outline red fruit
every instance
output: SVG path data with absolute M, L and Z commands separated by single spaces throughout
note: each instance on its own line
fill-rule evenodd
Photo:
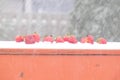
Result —
M 81 38 L 80 42 L 82 43 L 86 43 L 87 41 L 87 37 L 82 37 L 84 38 Z
M 66 35 L 63 37 L 64 41 L 69 41 L 70 36 Z
M 16 35 L 15 41 L 18 42 L 23 42 L 24 41 L 24 37 L 19 35 L 17 37 Z
M 69 38 L 68 42 L 71 43 L 77 43 L 77 40 L 75 36 L 73 35 L 72 34 Z
M 56 43 L 63 43 L 64 41 L 64 39 L 60 36 L 59 36 L 55 39 Z
M 96 41 L 100 44 L 107 44 L 107 40 L 104 38 L 100 38 Z
M 34 32 L 33 36 L 35 40 L 35 42 L 39 42 L 40 41 L 40 37 L 39 34 L 35 33 Z
M 32 44 L 36 42 L 35 37 L 32 35 L 29 35 L 25 36 L 25 43 L 28 44 Z
M 54 41 L 52 36 L 47 36 L 45 37 L 44 37 L 43 41 L 48 42 L 53 42 Z
M 88 35 L 87 38 L 87 43 L 89 43 L 93 44 L 94 42 L 94 37 L 92 35 Z

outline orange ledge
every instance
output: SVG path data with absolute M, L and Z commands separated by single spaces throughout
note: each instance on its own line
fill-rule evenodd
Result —
M 120 80 L 120 50 L 113 50 L 87 49 L 27 49 L 9 48 L 0 48 L 0 80 L 42 80 Z M 41 55 L 43 56 L 38 56 Z
M 104 54 L 118 55 L 120 54 L 120 50 L 114 50 L 110 49 L 110 50 L 105 49 L 107 50 L 103 49 L 20 49 L 6 48 L 1 49 L 3 48 L 0 49 L 0 54 L 17 54 L 15 55 L 20 54 L 40 54 L 38 55 L 42 54 L 40 55 L 50 54 L 54 55 L 59 54 L 64 54 L 62 55 L 66 54 L 70 55 L 68 54 L 82 55 L 89 54 L 87 55 L 92 54 L 90 55 L 94 54 L 98 55 L 97 54 L 99 55 L 100 54 L 106 55 Z

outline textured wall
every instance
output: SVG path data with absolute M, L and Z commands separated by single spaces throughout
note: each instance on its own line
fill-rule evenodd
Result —
M 70 26 L 70 22 L 69 15 L 68 15 L 72 8 L 73 4 L 73 0 L 39 0 L 0 0 L 0 40 L 14 40 L 15 36 L 19 34 L 22 35 L 30 34 L 34 32 L 38 32 L 41 36 L 50 35 L 52 35 L 51 34 L 56 36 L 58 35 L 62 35 L 67 34 L 65 33 L 69 30 L 68 27 Z M 32 4 L 27 4 L 27 3 L 31 3 Z M 29 13 L 30 12 L 32 13 Z
M 23 11 L 24 7 L 22 1 L 24 0 L 0 0 L 0 40 L 14 40 L 14 39 L 17 34 L 21 34 L 23 35 L 27 34 L 32 33 L 35 31 L 39 33 L 42 36 L 50 34 L 59 35 L 63 35 L 67 33 L 72 33 L 76 35 L 78 39 L 89 34 L 95 36 L 95 39 L 99 37 L 103 37 L 107 38 L 108 41 L 120 41 L 120 16 L 120 0 L 68 0 L 66 1 L 62 0 L 51 0 L 44 2 L 44 0 L 32 0 L 33 4 L 33 13 L 35 14 L 25 14 Z M 38 7 L 43 9 L 43 13 L 36 13 L 40 11 L 37 11 Z M 41 4 L 41 1 L 45 3 L 42 3 L 43 6 L 37 6 Z M 60 3 L 59 5 L 55 5 L 57 6 L 53 5 L 58 3 Z M 52 7 L 53 6 L 55 6 L 55 7 L 56 8 Z M 47 6 L 44 5 L 48 4 L 47 5 Z
M 120 28 L 120 0 L 76 0 L 75 3 L 75 7 L 72 13 L 73 17 L 72 15 L 72 19 L 71 21 L 74 29 L 73 33 L 74 33 L 78 36 L 76 37 L 81 37 L 87 35 L 87 34 L 91 34 L 95 36 L 95 38 L 102 37 L 100 36 L 107 38 L 109 42 L 110 41 L 120 41 L 120 30 L 119 32 Z
M 42 14 L 38 13 L 40 14 L 35 13 L 37 14 L 18 14 L 2 13 L 4 14 L 0 14 L 1 15 L 0 18 L 0 40 L 14 40 L 16 35 L 22 35 L 31 34 L 35 32 L 39 33 L 42 36 L 40 37 L 44 37 L 46 35 L 51 35 L 55 36 L 62 35 L 66 34 L 69 30 L 69 28 L 71 25 L 69 15 L 65 14 L 50 14 L 46 13 Z

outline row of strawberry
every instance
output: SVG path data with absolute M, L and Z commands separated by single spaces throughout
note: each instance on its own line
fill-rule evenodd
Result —
M 86 43 L 94 44 L 94 40 L 95 41 L 93 36 L 92 35 L 88 35 L 84 37 L 83 36 L 80 40 L 76 40 L 78 39 L 73 35 L 66 35 L 62 37 L 63 36 L 59 36 L 54 39 L 52 35 L 47 35 L 49 36 L 45 36 L 42 41 L 43 41 L 44 42 L 51 42 L 51 43 L 55 41 L 57 43 L 61 43 L 68 42 L 74 44 L 78 42 L 85 43 Z M 37 33 L 32 33 L 34 34 L 30 34 L 25 36 L 18 35 L 15 37 L 15 41 L 18 42 L 25 42 L 27 44 L 33 44 L 37 42 L 40 42 L 41 40 L 40 39 L 40 35 Z M 96 42 L 100 44 L 106 44 L 107 42 L 108 41 L 104 38 L 98 38 Z

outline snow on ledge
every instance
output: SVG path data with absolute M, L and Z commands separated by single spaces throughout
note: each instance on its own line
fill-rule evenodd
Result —
M 47 42 L 41 42 L 33 44 L 26 44 L 23 42 L 17 43 L 19 42 L 11 41 L 0 41 L 0 48 L 17 48 L 24 49 L 22 48 L 27 49 L 120 49 L 120 43 L 118 42 L 109 42 L 106 44 L 99 44 L 95 42 L 94 44 L 84 43 L 80 43 L 79 41 L 77 44 L 73 44 L 66 42 L 62 43 L 58 43 L 54 42 L 53 43 Z

